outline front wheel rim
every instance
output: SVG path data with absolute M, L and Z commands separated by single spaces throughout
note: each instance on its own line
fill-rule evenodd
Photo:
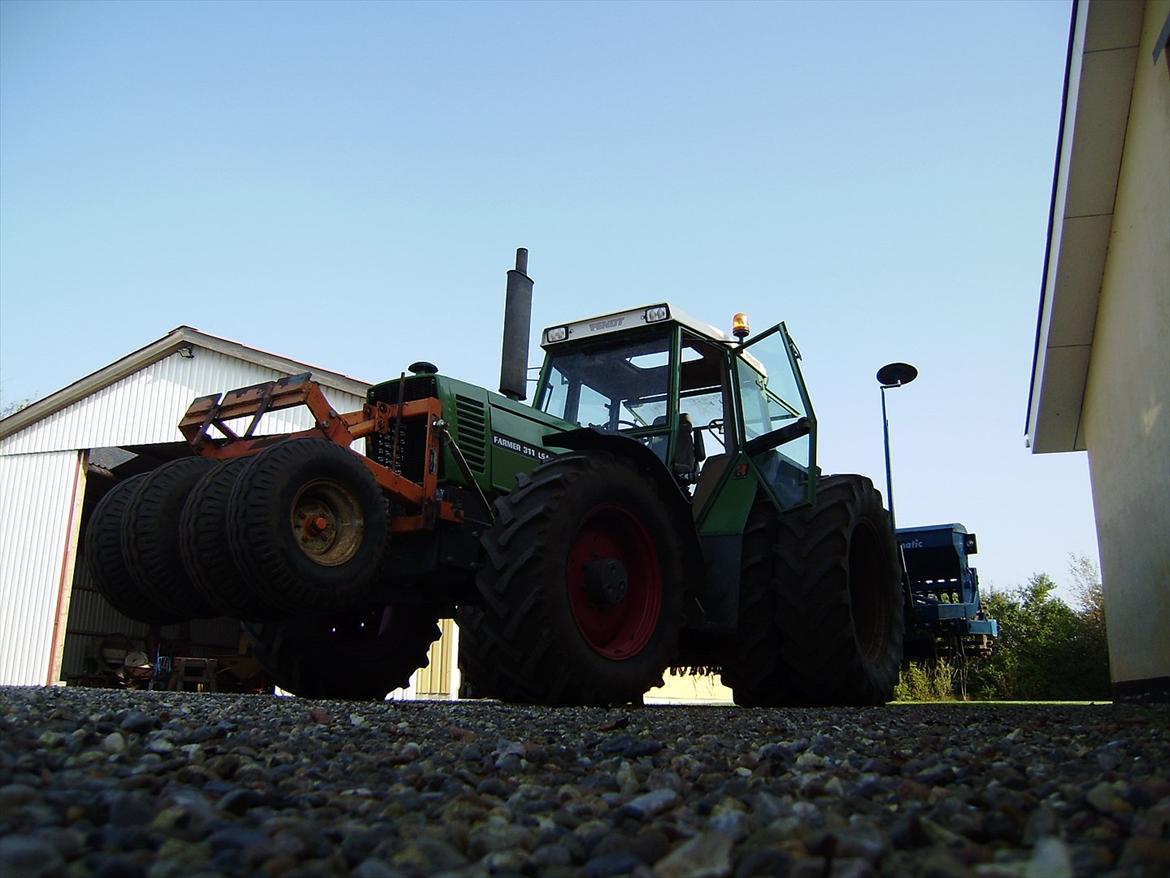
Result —
M 567 559 L 567 584 L 570 609 L 575 623 L 587 646 L 601 657 L 617 661 L 632 659 L 646 648 L 657 630 L 662 608 L 662 587 L 660 565 L 654 541 L 641 521 L 623 507 L 607 504 L 595 508 L 585 516 L 573 540 Z M 627 584 L 620 599 L 613 602 L 598 601 L 587 585 L 587 566 L 600 560 L 615 560 L 624 568 Z
M 314 480 L 301 487 L 293 500 L 291 512 L 291 526 L 296 545 L 311 560 L 318 565 L 332 567 L 341 565 L 351 560 L 357 553 L 362 543 L 365 525 L 360 503 L 353 493 L 332 480 Z

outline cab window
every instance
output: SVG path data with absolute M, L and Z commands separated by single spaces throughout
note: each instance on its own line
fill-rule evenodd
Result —
M 704 431 L 707 455 L 721 453 L 726 450 L 729 443 L 725 431 L 728 395 L 726 355 L 723 351 L 685 331 L 682 336 L 680 374 L 680 413 L 687 415 L 692 426 Z
M 810 501 L 814 487 L 813 458 L 815 446 L 814 420 L 807 406 L 791 342 L 781 323 L 736 351 L 735 371 L 741 411 L 743 436 L 760 475 L 781 508 L 786 509 Z
M 581 425 L 609 431 L 647 431 L 666 428 L 670 382 L 670 330 L 638 337 L 609 340 L 605 343 L 549 352 L 549 361 L 545 380 L 539 392 L 537 407 L 544 412 Z

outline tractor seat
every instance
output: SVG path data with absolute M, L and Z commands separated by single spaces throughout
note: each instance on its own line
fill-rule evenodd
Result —
M 697 481 L 697 466 L 700 461 L 697 457 L 694 436 L 694 429 L 688 413 L 680 413 L 675 455 L 671 470 L 676 479 L 684 484 L 692 484 Z M 669 435 L 651 437 L 649 448 L 665 461 L 669 445 Z M 652 427 L 665 427 L 669 421 L 666 415 L 655 417 Z
M 702 468 L 692 499 L 692 512 L 696 518 L 714 494 L 727 468 L 733 459 L 734 455 L 727 453 L 720 453 L 708 457 Z
M 669 435 L 664 434 L 655 436 L 649 438 L 648 447 L 665 463 L 669 446 Z M 654 418 L 651 426 L 656 427 L 666 427 L 668 420 L 667 415 L 662 415 Z
M 673 472 L 675 476 L 689 484 L 696 482 L 698 477 L 698 462 L 695 445 L 693 425 L 687 413 L 680 413 L 676 450 L 673 466 Z

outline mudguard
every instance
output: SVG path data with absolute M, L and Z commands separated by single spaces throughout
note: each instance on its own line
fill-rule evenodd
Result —
M 689 514 L 689 499 L 656 454 L 637 439 L 618 433 L 605 432 L 589 427 L 548 434 L 543 437 L 543 443 L 546 447 L 561 448 L 572 450 L 603 450 L 633 461 L 641 471 L 664 487 L 670 485 L 668 493 L 679 498 L 686 506 Z

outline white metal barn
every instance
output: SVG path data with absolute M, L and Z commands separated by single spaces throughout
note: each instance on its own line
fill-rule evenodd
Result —
M 361 409 L 368 384 L 182 326 L 156 341 L 0 421 L 0 684 L 41 685 L 84 679 L 95 660 L 99 643 L 113 634 L 142 639 L 149 627 L 115 611 L 89 584 L 80 537 L 88 514 L 116 478 L 144 471 L 188 452 L 176 426 L 193 398 L 310 371 L 338 411 Z M 163 629 L 162 636 L 188 640 L 195 655 L 236 652 L 240 626 L 231 619 L 193 621 L 188 630 Z M 307 410 L 287 410 L 266 415 L 261 433 L 290 432 L 312 426 Z

